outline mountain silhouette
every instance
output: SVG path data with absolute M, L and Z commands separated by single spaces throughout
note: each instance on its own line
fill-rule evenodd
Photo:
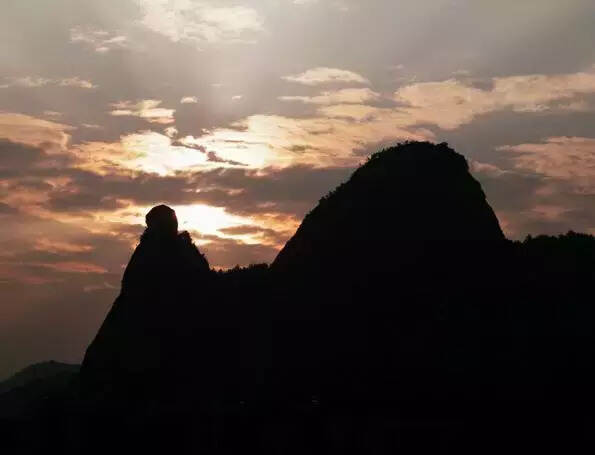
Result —
M 435 260 L 453 260 L 447 256 L 440 258 L 440 253 L 463 249 L 472 252 L 478 248 L 490 248 L 503 242 L 504 237 L 494 213 L 487 203 L 480 185 L 470 174 L 466 160 L 444 144 L 416 143 L 408 143 L 371 155 L 366 164 L 357 169 L 349 180 L 323 198 L 315 209 L 307 215 L 296 233 L 281 251 L 272 265 L 273 269 L 291 273 L 324 274 L 339 267 L 342 273 L 362 272 L 355 264 L 374 264 L 392 262 L 391 273 L 407 273 L 414 264 L 441 267 Z M 348 254 L 351 260 L 347 263 L 340 260 Z M 434 261 L 431 265 L 425 261 L 430 255 Z
M 67 414 L 66 410 L 76 394 L 79 366 L 52 361 L 35 364 L 27 367 L 0 383 L 0 448 L 14 448 L 25 453 L 38 453 L 46 449 L 48 443 L 56 447 L 63 447 L 66 442 L 62 425 L 66 419 Z
M 463 365 L 478 354 L 468 352 L 491 342 L 477 332 L 487 329 L 479 313 L 494 310 L 494 294 L 488 297 L 485 292 L 503 279 L 504 256 L 510 247 L 479 184 L 470 174 L 466 160 L 446 145 L 414 142 L 376 153 L 343 184 L 323 198 L 315 209 L 306 216 L 302 224 L 271 265 L 271 271 L 286 292 L 280 292 L 283 302 L 276 306 L 282 312 L 280 338 L 274 345 L 283 347 L 275 363 L 287 365 L 286 377 L 299 378 L 296 385 L 310 383 L 314 394 L 332 394 L 337 399 L 378 393 L 383 400 L 399 397 L 393 385 L 399 383 L 411 393 L 410 385 L 426 382 L 428 373 L 441 375 L 441 386 L 456 380 L 448 374 L 463 367 L 467 370 L 480 368 L 477 358 L 472 365 Z
M 193 322 L 199 315 L 199 306 L 206 302 L 195 302 L 195 296 L 198 291 L 205 297 L 210 294 L 211 282 L 211 272 L 207 261 L 194 244 L 187 232 L 178 233 L 175 212 L 167 206 L 162 205 L 154 208 L 146 215 L 147 227 L 124 272 L 121 291 L 94 340 L 88 348 L 82 365 L 83 393 L 98 406 L 121 406 L 124 402 L 135 401 L 140 405 L 151 407 L 154 401 L 166 402 L 160 398 L 163 393 L 168 393 L 168 402 L 173 399 L 169 386 L 171 382 L 182 381 L 183 375 L 180 369 L 190 354 L 189 348 L 193 331 Z
M 163 205 L 147 214 L 147 228 L 124 273 L 121 291 L 85 356 L 80 375 L 58 408 L 36 414 L 18 430 L 32 441 L 50 416 L 70 430 L 55 430 L 52 446 L 75 453 L 102 453 L 108 450 L 222 453 L 258 452 L 269 453 L 492 453 L 552 450 L 577 453 L 593 445 L 594 315 L 591 295 L 595 278 L 595 237 L 571 232 L 557 237 L 539 236 L 516 242 L 506 239 L 479 183 L 471 176 L 466 160 L 444 143 L 409 142 L 375 153 L 343 184 L 320 200 L 272 263 L 214 273 L 187 233 L 178 233 L 174 211 Z
M 27 386 L 38 381 L 44 381 L 64 374 L 71 375 L 78 373 L 80 365 L 69 364 L 53 361 L 48 361 L 31 365 L 23 369 L 0 383 L 0 395 L 15 389 Z

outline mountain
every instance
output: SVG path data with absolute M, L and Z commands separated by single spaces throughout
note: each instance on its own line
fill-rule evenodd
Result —
M 207 261 L 194 244 L 187 232 L 177 234 L 177 220 L 172 209 L 165 206 L 160 206 L 148 213 L 157 215 L 146 220 L 155 220 L 155 225 L 145 231 L 124 273 L 121 292 L 114 303 L 99 331 L 87 350 L 81 369 L 82 395 L 95 406 L 118 407 L 125 402 L 141 402 L 149 409 L 154 401 L 160 405 L 176 401 L 176 391 L 186 391 L 192 386 L 186 382 L 195 376 L 182 368 L 195 352 L 194 344 L 200 341 L 200 323 L 212 319 L 213 315 L 208 313 L 213 277 Z
M 323 198 L 315 209 L 306 216 L 296 233 L 281 251 L 272 265 L 272 269 L 287 273 L 325 274 L 338 268 L 339 274 L 360 272 L 371 266 L 378 268 L 383 264 L 391 263 L 391 273 L 409 273 L 410 267 L 423 264 L 426 271 L 430 265 L 434 269 L 458 258 L 445 255 L 463 251 L 468 255 L 479 247 L 483 250 L 497 246 L 505 240 L 494 212 L 488 204 L 479 183 L 470 175 L 466 159 L 443 143 L 438 145 L 422 142 L 410 142 L 373 154 L 364 165 L 355 171 L 349 180 Z M 441 261 L 428 264 L 427 258 Z M 349 262 L 342 261 L 348 255 Z M 442 274 L 446 270 L 434 270 Z
M 428 373 L 440 378 L 439 386 L 427 386 L 440 396 L 449 383 L 461 389 L 485 368 L 478 350 L 492 348 L 489 335 L 497 329 L 494 324 L 505 317 L 499 298 L 510 279 L 509 270 L 502 266 L 513 246 L 505 237 L 480 185 L 471 175 L 465 158 L 444 144 L 410 142 L 373 154 L 348 180 L 326 196 L 305 218 L 295 234 L 281 251 L 271 266 L 271 271 L 279 287 L 278 321 L 275 364 L 282 365 L 293 389 L 308 383 L 313 394 L 332 395 L 334 399 L 375 394 L 384 399 L 402 399 L 401 392 L 429 394 L 412 385 L 428 383 Z M 497 282 L 501 288 L 486 293 Z
M 63 447 L 66 441 L 64 431 L 64 425 L 68 414 L 67 409 L 76 394 L 79 366 L 50 361 L 32 365 L 22 370 L 0 384 L 0 447 L 10 449 L 17 449 L 21 453 L 39 453 L 51 442 Z
M 80 365 L 62 363 L 54 361 L 49 361 L 31 365 L 18 372 L 4 381 L 0 383 L 0 395 L 7 392 L 15 389 L 21 387 L 29 386 L 31 383 L 55 379 L 58 376 L 74 375 L 79 372 Z
M 178 234 L 174 211 L 162 205 L 148 213 L 147 228 L 125 272 L 120 294 L 85 356 L 79 382 L 75 380 L 26 421 L 6 419 L 8 434 L 24 434 L 18 441 L 44 441 L 52 434 L 50 446 L 74 453 L 104 453 L 111 450 L 222 453 L 409 453 L 491 453 L 552 451 L 579 453 L 595 441 L 592 410 L 595 403 L 595 313 L 591 298 L 595 282 L 595 237 L 571 232 L 556 237 L 538 236 L 517 242 L 506 239 L 479 183 L 471 176 L 466 160 L 446 144 L 407 142 L 372 155 L 346 182 L 320 200 L 272 263 L 214 273 L 187 234 Z

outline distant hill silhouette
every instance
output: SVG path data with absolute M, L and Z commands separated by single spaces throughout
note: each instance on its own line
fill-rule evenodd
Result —
M 34 382 L 47 380 L 63 374 L 74 375 L 79 371 L 81 365 L 69 364 L 53 361 L 48 361 L 31 365 L 18 372 L 4 381 L 0 382 L 0 394 L 13 390 L 17 388 L 27 386 Z
M 594 443 L 593 397 L 595 346 L 592 295 L 595 278 L 595 238 L 586 234 L 528 237 L 523 243 L 506 240 L 478 182 L 470 174 L 466 160 L 445 144 L 407 142 L 372 155 L 346 182 L 320 200 L 272 264 L 214 272 L 186 234 L 179 234 L 172 210 L 160 205 L 147 219 L 148 227 L 126 270 L 121 293 L 84 358 L 79 384 L 75 380 L 60 409 L 36 415 L 20 434 L 38 434 L 49 415 L 58 416 L 68 430 L 56 430 L 52 445 L 73 453 L 104 453 L 108 450 L 221 453 L 334 453 L 338 454 L 542 452 L 582 453 Z
M 52 441 L 55 447 L 64 447 L 66 443 L 62 425 L 67 418 L 66 410 L 76 393 L 79 365 L 74 365 L 50 361 L 32 365 L 20 371 L 0 384 L 0 448 L 16 448 L 24 453 L 38 453 L 47 448 L 48 442 Z

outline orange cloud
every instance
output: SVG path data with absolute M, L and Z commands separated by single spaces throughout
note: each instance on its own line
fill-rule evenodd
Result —
M 547 139 L 542 143 L 532 143 L 502 146 L 498 150 L 515 153 L 512 159 L 516 168 L 544 175 L 550 177 L 572 181 L 577 185 L 585 186 L 595 190 L 595 142 L 595 138 L 575 137 L 552 137 Z
M 476 116 L 492 112 L 508 109 L 518 112 L 545 112 L 555 109 L 573 110 L 586 108 L 584 100 L 576 99 L 582 95 L 595 93 L 595 66 L 584 72 L 556 75 L 532 75 L 495 78 L 491 80 L 491 87 L 487 89 L 478 88 L 468 83 L 453 79 L 440 82 L 431 82 L 417 83 L 405 86 L 395 92 L 394 100 L 402 105 L 401 111 L 412 117 L 412 121 L 419 124 L 423 123 L 436 125 L 443 129 L 454 129 L 471 122 Z
M 0 138 L 4 138 L 14 142 L 36 147 L 43 147 L 47 152 L 58 151 L 63 151 L 66 147 L 70 139 L 68 132 L 75 128 L 71 126 L 16 113 L 6 113 L 0 112 Z
M 64 253 L 81 253 L 93 251 L 94 247 L 90 245 L 73 243 L 65 241 L 56 240 L 52 240 L 47 238 L 41 238 L 35 241 L 34 249 L 38 251 L 42 251 L 59 254 Z

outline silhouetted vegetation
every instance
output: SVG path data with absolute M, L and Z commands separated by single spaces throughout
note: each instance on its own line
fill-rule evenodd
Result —
M 48 411 L 31 411 L 24 422 L 13 416 L 5 421 L 21 435 L 12 442 L 21 448 L 41 433 L 46 422 L 67 422 L 61 427 L 52 426 L 51 447 L 74 453 L 103 453 L 109 450 L 221 453 L 494 453 L 554 451 L 577 454 L 593 446 L 594 314 L 591 294 L 595 280 L 595 237 L 586 234 L 528 237 L 523 243 L 506 240 L 478 182 L 469 173 L 466 160 L 444 144 L 408 142 L 372 155 L 347 181 L 319 201 L 270 267 L 264 264 L 213 272 L 188 236 L 176 234 L 170 212 L 159 208 L 158 230 L 148 227 L 125 273 L 121 293 L 85 357 L 79 384 L 75 380 Z

